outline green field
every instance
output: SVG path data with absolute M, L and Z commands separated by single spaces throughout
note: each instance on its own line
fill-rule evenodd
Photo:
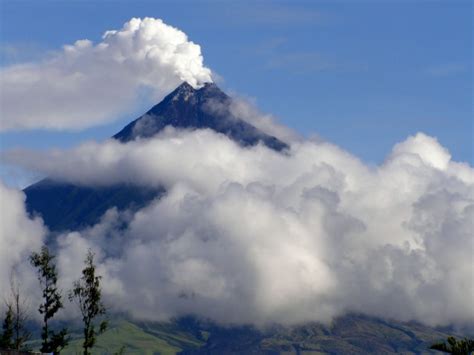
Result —
M 163 354 L 168 355 L 175 354 L 185 349 L 191 349 L 200 347 L 204 343 L 191 335 L 170 327 L 163 326 L 156 329 L 151 328 L 146 330 L 141 328 L 134 324 L 127 321 L 119 321 L 111 324 L 110 328 L 104 333 L 98 337 L 97 343 L 93 350 L 93 354 L 118 354 L 121 350 L 123 354 L 144 354 L 148 355 L 157 354 Z M 63 354 L 81 354 L 82 348 L 82 339 L 77 339 L 72 341 L 68 347 L 61 352 Z
M 430 345 L 437 341 L 445 339 L 454 333 L 448 330 L 440 330 L 414 323 L 404 323 L 393 321 L 387 321 L 372 317 L 357 315 L 348 315 L 337 319 L 328 325 L 313 323 L 289 328 L 278 326 L 260 330 L 250 327 L 223 327 L 207 322 L 201 322 L 191 319 L 166 323 L 152 322 L 134 322 L 123 320 L 116 320 L 111 322 L 108 330 L 98 338 L 92 354 L 187 354 L 214 354 L 218 355 L 233 354 L 365 354 L 422 354 L 437 353 L 428 350 Z M 61 354 L 81 354 L 81 344 L 80 333 L 76 332 L 69 346 Z

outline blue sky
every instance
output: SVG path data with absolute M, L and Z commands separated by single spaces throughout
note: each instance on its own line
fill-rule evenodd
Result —
M 169 2 L 135 1 L 3 1 L 1 5 L 0 62 L 2 66 L 38 60 L 64 45 L 86 38 L 96 42 L 106 30 L 119 28 L 132 17 L 156 17 L 182 30 L 195 42 L 201 45 L 206 65 L 224 79 L 219 85 L 226 90 L 255 99 L 259 108 L 278 117 L 281 122 L 308 136 L 317 134 L 341 146 L 370 164 L 381 163 L 394 144 L 420 131 L 436 137 L 451 152 L 454 160 L 473 162 L 472 89 L 472 6 L 470 1 L 358 1 L 310 2 L 180 1 Z M 1 150 L 16 146 L 39 148 L 72 146 L 86 139 L 103 139 L 112 135 L 128 122 L 149 108 L 150 103 L 146 102 L 112 124 L 75 133 L 36 131 L 1 133 L 0 138 Z

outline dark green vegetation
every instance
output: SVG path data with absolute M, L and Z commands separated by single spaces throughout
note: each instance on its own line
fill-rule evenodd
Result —
M 116 354 L 122 349 L 124 354 L 216 354 L 220 355 L 231 354 L 395 354 L 436 354 L 437 352 L 429 349 L 432 344 L 448 337 L 450 332 L 435 329 L 415 323 L 386 322 L 376 318 L 359 315 L 348 315 L 334 320 L 331 325 L 310 324 L 288 328 L 277 326 L 264 330 L 258 330 L 252 327 L 220 327 L 214 324 L 197 322 L 191 318 L 187 318 L 169 323 L 114 321 L 105 333 L 99 336 L 92 354 Z M 71 342 L 62 354 L 77 354 L 80 350 L 80 339 Z
M 0 349 L 9 349 L 14 347 L 14 343 L 13 339 L 14 331 L 13 327 L 14 317 L 13 309 L 11 305 L 7 305 L 7 309 L 5 313 L 5 317 L 2 326 L 2 334 L 0 338 Z
M 20 287 L 16 284 L 13 272 L 11 280 L 11 297 L 6 302 L 6 310 L 0 337 L 0 354 L 9 354 L 11 350 L 28 351 L 32 348 L 38 348 L 42 353 L 59 354 L 69 342 L 68 332 L 66 328 L 56 331 L 51 330 L 51 322 L 58 311 L 63 308 L 62 295 L 57 286 L 58 274 L 54 260 L 55 256 L 50 252 L 48 246 L 43 246 L 40 252 L 33 252 L 29 258 L 31 264 L 37 271 L 42 293 L 42 302 L 38 309 L 43 318 L 43 325 L 41 331 L 41 342 L 36 339 L 30 342 L 31 334 L 26 325 L 29 318 L 25 299 L 21 296 Z M 96 329 L 97 318 L 103 318 L 107 310 L 102 303 L 100 276 L 96 276 L 96 269 L 93 252 L 89 249 L 85 260 L 81 278 L 73 283 L 73 287 L 69 293 L 69 300 L 76 303 L 82 316 L 83 332 L 82 346 L 84 355 L 89 355 L 96 342 L 97 336 L 104 333 L 107 328 L 107 323 L 104 319 Z M 36 324 L 31 324 L 32 330 L 37 330 Z
M 451 354 L 460 355 L 471 354 L 474 350 L 474 340 L 469 339 L 465 338 L 466 339 L 458 340 L 453 337 L 448 337 L 447 342 L 438 343 L 434 344 L 429 348 Z
M 83 354 L 86 355 L 90 354 L 90 349 L 94 347 L 97 335 L 104 333 L 107 327 L 106 321 L 101 322 L 97 331 L 95 323 L 96 318 L 105 315 L 106 310 L 101 300 L 101 292 L 100 281 L 101 277 L 95 274 L 96 267 L 94 263 L 94 255 L 91 250 L 89 250 L 85 260 L 85 266 L 82 272 L 82 277 L 78 280 L 74 282 L 73 288 L 70 292 L 69 297 L 71 301 L 76 301 L 82 316 L 82 319 L 84 326 Z
M 4 300 L 6 308 L 2 325 L 2 332 L 0 335 L 0 349 L 9 349 L 26 351 L 30 349 L 28 342 L 31 337 L 31 333 L 27 326 L 29 319 L 28 306 L 28 302 L 13 274 L 12 275 L 10 281 L 10 295 Z
M 121 351 L 125 354 L 176 354 L 185 349 L 196 349 L 203 345 L 202 341 L 195 337 L 192 333 L 184 331 L 175 325 L 153 325 L 140 327 L 139 325 L 125 321 L 117 321 L 111 323 L 109 329 L 97 338 L 97 342 L 92 352 L 94 354 L 115 354 Z M 82 339 L 76 339 L 61 354 L 75 354 L 80 353 Z
M 37 268 L 38 276 L 42 290 L 43 303 L 41 303 L 38 310 L 43 317 L 43 324 L 41 337 L 42 343 L 40 351 L 45 353 L 58 352 L 67 345 L 67 330 L 64 328 L 57 332 L 52 330 L 49 323 L 58 311 L 63 308 L 62 295 L 57 286 L 58 275 L 54 261 L 55 256 L 51 253 L 47 247 L 43 246 L 40 253 L 33 252 L 30 257 L 30 261 L 33 267 Z

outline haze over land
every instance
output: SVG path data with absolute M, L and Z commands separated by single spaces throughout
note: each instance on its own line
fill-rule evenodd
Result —
M 414 320 L 430 325 L 471 325 L 474 318 L 472 268 L 472 231 L 474 215 L 474 169 L 466 163 L 452 161 L 449 151 L 434 138 L 420 132 L 395 145 L 382 164 L 372 167 L 331 142 L 303 138 L 243 101 L 235 99 L 230 108 L 234 116 L 289 145 L 279 152 L 265 144 L 245 145 L 212 129 L 179 129 L 170 126 L 149 139 L 138 132 L 134 140 L 124 142 L 112 139 L 101 142 L 88 141 L 74 148 L 39 151 L 20 149 L 5 152 L 2 159 L 56 180 L 82 186 L 105 187 L 120 184 L 166 188 L 166 195 L 137 210 L 119 211 L 113 208 L 106 212 L 99 223 L 86 229 L 66 231 L 55 237 L 62 285 L 66 289 L 76 279 L 88 247 L 96 252 L 103 281 L 105 301 L 113 311 L 126 312 L 139 319 L 162 320 L 190 313 L 222 323 L 266 325 L 271 323 L 294 324 L 310 321 L 326 321 L 350 311 L 405 321 Z M 199 45 L 190 42 L 184 33 L 154 19 L 131 19 L 120 31 L 108 31 L 99 45 L 83 40 L 66 48 L 50 61 L 2 69 L 2 104 L 8 102 L 2 116 L 2 129 L 46 128 L 51 129 L 77 129 L 104 123 L 132 105 L 137 90 L 145 85 L 159 99 L 186 80 L 192 87 L 178 98 L 189 105 L 212 79 L 210 70 L 204 66 Z M 36 277 L 25 261 L 47 239 L 48 229 L 40 217 L 26 214 L 23 192 L 1 185 L 2 221 L 0 229 L 0 291 L 5 292 L 11 269 L 15 269 L 28 292 L 36 293 Z M 34 96 L 32 105 L 17 108 L 14 97 Z M 205 107 L 211 115 L 223 109 L 211 96 Z M 145 116 L 141 129 L 150 129 Z M 68 97 L 64 104 L 57 92 Z M 33 77 L 42 85 L 30 85 Z

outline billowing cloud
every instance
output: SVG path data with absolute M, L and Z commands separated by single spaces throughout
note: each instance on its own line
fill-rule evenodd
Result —
M 164 186 L 169 187 L 178 181 L 184 181 L 200 190 L 214 191 L 231 176 L 236 181 L 250 181 L 264 178 L 260 169 L 254 170 L 248 167 L 263 164 L 271 164 L 270 160 L 277 160 L 276 165 L 286 158 L 274 151 L 260 146 L 250 149 L 244 149 L 224 135 L 218 134 L 211 130 L 198 130 L 191 132 L 176 130 L 170 127 L 153 139 L 133 141 L 127 144 L 111 139 L 103 143 L 87 142 L 72 150 L 53 150 L 48 152 L 21 150 L 13 150 L 3 155 L 8 161 L 45 174 L 53 178 L 83 185 L 109 185 L 119 183 L 128 183 L 145 186 Z M 210 176 L 209 171 L 214 171 Z M 240 155 L 240 159 L 235 158 Z
M 0 99 L 1 117 L 0 130 L 38 129 L 77 130 L 110 122 L 133 107 L 140 95 L 148 95 L 151 102 L 156 102 L 181 82 L 186 81 L 196 87 L 211 81 L 211 71 L 204 66 L 200 46 L 189 40 L 184 32 L 165 24 L 161 19 L 147 18 L 133 18 L 119 30 L 105 32 L 101 42 L 95 44 L 88 40 L 78 40 L 72 45 L 65 45 L 62 50 L 41 62 L 13 65 L 0 69 Z
M 407 321 L 416 320 L 432 325 L 472 323 L 474 317 L 472 271 L 472 222 L 474 218 L 474 169 L 467 164 L 453 162 L 448 151 L 433 138 L 420 133 L 396 145 L 384 163 L 377 167 L 369 167 L 352 155 L 327 142 L 295 141 L 287 153 L 281 154 L 261 146 L 242 148 L 224 136 L 205 130 L 189 132 L 169 130 L 153 138 L 122 144 L 114 141 L 87 143 L 73 150 L 38 153 L 16 151 L 14 160 L 58 179 L 91 185 L 100 185 L 124 182 L 145 185 L 166 185 L 167 195 L 134 213 L 109 210 L 99 224 L 88 229 L 63 234 L 58 241 L 63 280 L 72 279 L 87 247 L 96 250 L 104 280 L 104 296 L 113 309 L 127 312 L 140 319 L 162 319 L 191 313 L 224 323 L 293 324 L 308 321 L 328 321 L 334 316 L 352 311 Z
M 39 250 L 42 245 L 47 231 L 39 217 L 31 218 L 26 211 L 24 203 L 25 199 L 23 192 L 6 187 L 0 180 L 0 299 L 7 299 L 10 289 L 10 282 L 12 275 L 20 282 L 23 290 L 27 289 L 30 290 L 36 285 L 36 278 L 33 270 L 29 267 L 28 258 L 31 252 Z M 31 295 L 31 290 L 26 293 Z

